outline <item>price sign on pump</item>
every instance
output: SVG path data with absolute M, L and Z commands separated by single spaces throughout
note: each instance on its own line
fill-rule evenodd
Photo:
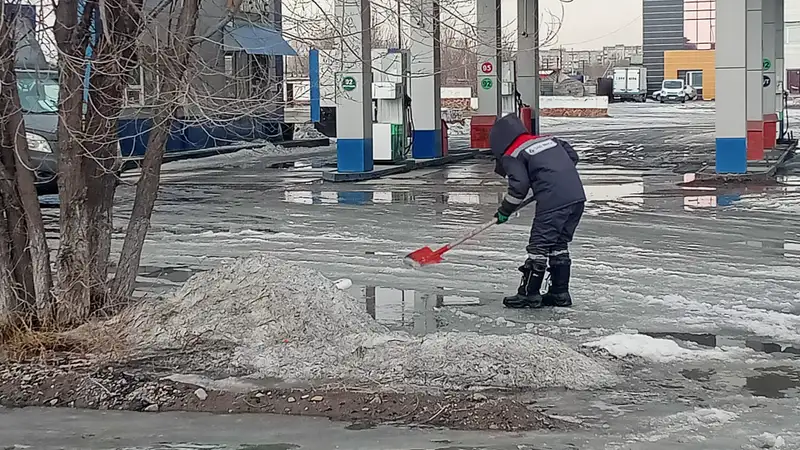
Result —
M 352 91 L 356 88 L 357 84 L 356 79 L 351 76 L 347 76 L 342 79 L 342 86 L 343 90 L 348 91 Z
M 481 64 L 481 69 L 484 74 L 488 74 L 492 73 L 493 69 L 493 64 L 490 62 L 485 62 Z

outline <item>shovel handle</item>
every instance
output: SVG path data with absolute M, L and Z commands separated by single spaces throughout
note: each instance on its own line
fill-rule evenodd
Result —
M 456 246 L 457 246 L 489 228 L 497 223 L 497 219 L 494 219 L 485 223 L 480 226 L 473 229 L 469 232 L 463 235 L 456 240 L 449 243 L 445 246 L 448 250 Z
M 448 250 L 457 246 L 477 235 L 489 228 L 497 224 L 497 219 L 495 218 L 473 229 L 467 233 L 463 235 L 456 240 L 451 242 L 444 247 Z M 514 212 L 517 212 L 534 201 L 534 197 L 531 195 L 516 208 Z

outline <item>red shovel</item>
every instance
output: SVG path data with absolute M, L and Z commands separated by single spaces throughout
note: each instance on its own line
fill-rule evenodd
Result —
M 442 255 L 450 250 L 475 236 L 496 224 L 498 219 L 492 219 L 466 233 L 457 239 L 434 251 L 430 247 L 426 246 L 412 252 L 405 256 L 404 261 L 407 265 L 417 268 L 422 266 L 440 263 L 443 260 Z M 516 212 L 532 202 L 535 199 L 531 196 L 519 205 L 515 211 Z

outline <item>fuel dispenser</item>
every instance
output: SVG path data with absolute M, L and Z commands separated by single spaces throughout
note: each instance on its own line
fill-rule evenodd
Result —
M 410 56 L 408 50 L 398 49 L 373 49 L 371 54 L 373 71 L 372 96 L 375 106 L 375 121 L 373 125 L 373 159 L 375 163 L 396 163 L 405 159 L 410 149 L 409 139 L 412 123 L 410 112 L 410 98 L 408 94 L 408 82 L 410 75 Z
M 516 86 L 516 70 L 515 61 L 505 61 L 502 63 L 501 84 L 501 104 L 502 116 L 514 113 L 515 114 L 519 114 L 519 104 Z

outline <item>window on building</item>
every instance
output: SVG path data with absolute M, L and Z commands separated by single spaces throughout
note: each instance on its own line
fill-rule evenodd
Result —
M 282 90 L 283 84 L 282 80 L 277 77 L 276 64 L 278 56 L 260 55 L 250 55 L 250 60 L 252 79 L 252 96 L 266 99 L 272 101 L 283 99 L 283 94 Z
M 715 48 L 715 30 L 716 12 L 715 1 L 701 0 L 684 0 L 684 27 L 685 49 L 709 50 Z
M 143 106 L 145 103 L 145 97 L 144 93 L 145 79 L 144 68 L 140 65 L 138 65 L 129 71 L 128 76 L 128 83 L 125 89 L 125 94 L 123 98 L 123 105 L 126 107 L 130 107 Z
M 224 71 L 226 76 L 231 77 L 234 75 L 234 55 L 230 54 L 226 54 L 225 56 L 224 54 Z

